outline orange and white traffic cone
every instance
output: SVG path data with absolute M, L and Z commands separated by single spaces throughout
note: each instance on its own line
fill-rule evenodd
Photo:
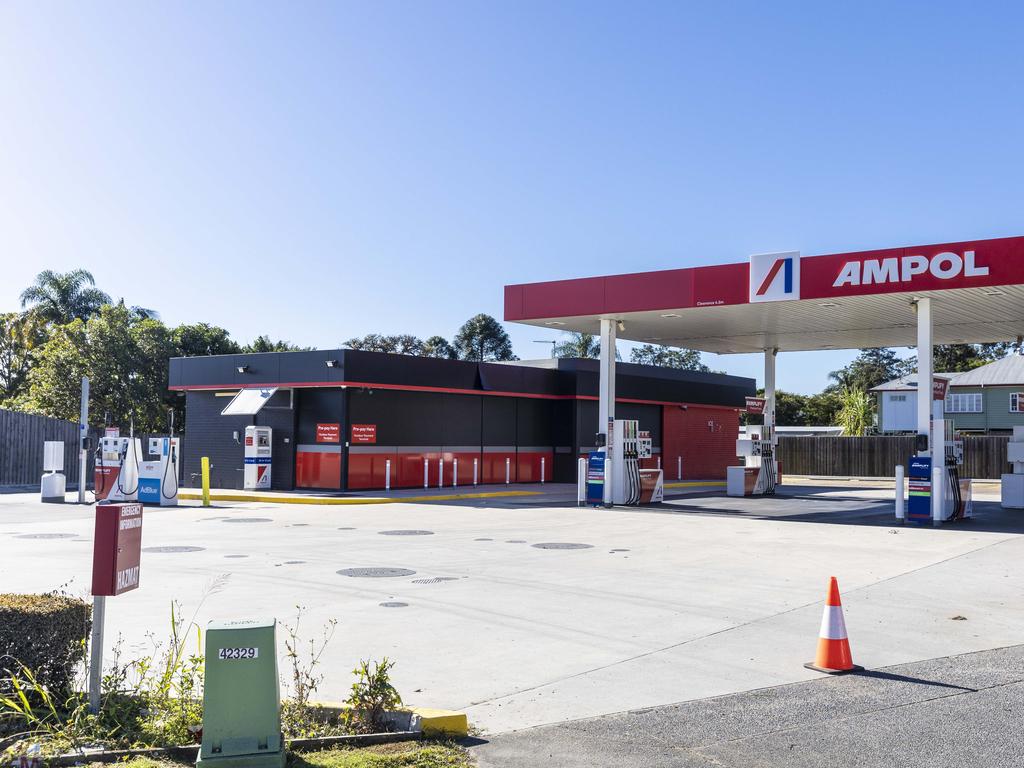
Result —
M 853 663 L 840 597 L 837 579 L 831 576 L 821 624 L 815 661 L 804 664 L 806 668 L 829 674 L 840 674 L 864 669 Z

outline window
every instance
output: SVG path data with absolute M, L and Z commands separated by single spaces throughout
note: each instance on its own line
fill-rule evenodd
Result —
M 1010 393 L 1010 412 L 1024 412 L 1024 394 L 1020 392 Z
M 889 396 L 890 402 L 906 402 L 906 394 L 894 394 Z
M 945 404 L 945 412 L 950 413 L 982 413 L 982 393 L 950 393 L 946 395 Z

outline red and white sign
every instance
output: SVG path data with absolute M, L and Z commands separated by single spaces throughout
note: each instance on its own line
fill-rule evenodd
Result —
M 340 423 L 318 423 L 316 426 L 316 443 L 340 443 Z
M 933 400 L 940 401 L 945 401 L 949 383 L 948 379 L 937 377 L 933 379 Z
M 795 300 L 800 298 L 800 252 L 784 252 L 780 253 L 754 254 L 750 256 L 749 287 L 749 299 L 751 303 L 775 301 Z
M 108 438 L 116 438 L 120 437 L 120 432 L 118 427 L 106 427 L 104 431 L 104 436 Z
M 354 444 L 375 444 L 377 440 L 377 424 L 353 424 L 351 427 L 351 442 Z
M 95 510 L 92 594 L 98 596 L 116 596 L 139 587 L 143 513 L 143 505 L 137 501 L 118 504 L 97 504 Z
M 745 399 L 746 403 L 745 408 L 748 414 L 763 414 L 766 402 L 766 398 L 754 397 L 747 396 Z

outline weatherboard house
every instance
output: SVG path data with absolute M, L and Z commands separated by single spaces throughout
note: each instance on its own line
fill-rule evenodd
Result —
M 952 420 L 956 429 L 965 432 L 992 433 L 1009 433 L 1014 426 L 1024 426 L 1024 357 L 1016 354 L 966 372 L 936 373 L 936 377 L 949 379 L 949 384 L 944 406 L 945 418 Z M 878 430 L 884 433 L 916 432 L 917 386 L 916 375 L 909 375 L 878 385 L 871 390 L 877 398 Z

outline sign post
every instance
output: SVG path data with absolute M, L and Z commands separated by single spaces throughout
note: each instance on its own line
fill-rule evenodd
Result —
M 137 501 L 120 504 L 100 504 L 96 506 L 92 584 L 92 593 L 94 597 L 89 680 L 89 707 L 94 714 L 99 711 L 101 700 L 102 666 L 104 635 L 105 601 L 108 596 L 116 596 L 139 587 L 143 512 L 143 505 Z
M 89 378 L 83 375 L 81 385 L 81 397 L 79 431 L 79 467 L 78 504 L 86 503 L 85 497 L 88 456 L 88 410 L 89 388 Z

